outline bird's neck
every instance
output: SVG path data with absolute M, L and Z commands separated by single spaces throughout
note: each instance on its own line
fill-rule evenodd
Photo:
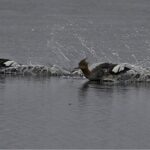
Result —
M 91 74 L 91 72 L 88 67 L 87 68 L 81 69 L 83 73 L 86 78 L 89 78 Z

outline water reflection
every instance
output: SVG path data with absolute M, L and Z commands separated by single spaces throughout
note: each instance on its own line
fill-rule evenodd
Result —
M 100 138 L 101 140 L 101 146 L 104 148 L 115 148 L 117 147 L 122 148 L 147 147 L 148 143 L 146 142 L 148 137 L 150 136 L 145 134 L 147 129 L 147 124 L 149 121 L 149 110 L 150 105 L 148 95 L 150 88 L 150 83 L 118 83 L 120 84 L 104 83 L 92 82 L 88 81 L 81 86 L 79 90 L 79 104 L 80 112 L 86 121 L 89 122 L 94 121 L 94 126 L 98 131 L 93 131 L 98 138 Z M 102 134 L 103 138 L 102 140 L 101 137 Z M 141 140 L 143 142 L 137 142 Z M 140 135 L 142 135 L 142 139 Z M 90 115 L 90 120 L 89 118 Z
M 2 122 L 0 126 L 0 131 L 4 133 L 0 137 L 0 143 L 5 148 L 22 148 L 24 145 L 24 148 L 42 148 L 43 145 L 46 148 L 130 148 L 137 148 L 134 146 L 144 146 L 144 148 L 149 147 L 149 142 L 147 142 L 150 136 L 149 132 L 150 116 L 149 118 L 150 108 L 149 96 L 150 84 L 146 83 L 126 84 L 102 83 L 96 82 L 92 82 L 84 80 L 56 78 L 28 77 L 5 77 L 0 80 L 0 93 L 2 100 L 0 98 L 0 101 L 4 104 L 0 106 L 0 119 Z

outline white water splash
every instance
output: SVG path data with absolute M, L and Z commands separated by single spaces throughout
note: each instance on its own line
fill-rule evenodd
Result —
M 47 66 L 39 65 L 35 65 L 29 64 L 31 65 L 19 65 L 11 67 L 5 68 L 1 68 L 0 70 L 0 74 L 8 75 L 6 74 L 15 75 L 20 75 L 24 76 L 28 75 L 33 76 L 49 76 L 47 77 L 54 76 L 64 76 L 71 77 L 75 76 L 78 77 L 82 76 L 83 78 L 83 74 L 81 70 L 80 69 L 72 71 L 69 71 L 57 65 Z M 128 81 L 133 82 L 149 82 L 150 80 L 150 68 L 144 68 L 141 66 L 137 66 L 126 63 L 122 63 L 117 66 L 117 70 L 118 69 L 126 67 L 131 69 L 125 73 L 118 75 L 114 75 L 108 76 L 103 78 L 104 81 L 119 81 L 124 82 Z M 102 63 L 95 63 L 88 67 L 91 69 L 91 70 L 100 64 Z
M 54 76 L 69 75 L 70 75 L 70 72 L 64 69 L 59 66 L 55 65 L 50 66 L 36 65 L 20 65 L 20 66 L 5 68 L 4 68 L 0 70 L 0 74 L 5 74 L 20 75 L 32 75 L 34 76 L 39 75 Z
M 57 46 L 57 49 L 61 55 L 66 59 L 64 60 L 70 61 L 70 59 L 63 53 L 62 48 L 64 48 L 60 43 L 56 42 Z
M 97 55 L 95 49 L 94 51 L 94 47 L 91 46 L 90 48 L 87 44 L 87 41 L 81 37 L 76 34 L 75 35 L 79 41 L 80 41 L 82 46 L 88 50 L 92 55 L 93 57 L 97 59 Z

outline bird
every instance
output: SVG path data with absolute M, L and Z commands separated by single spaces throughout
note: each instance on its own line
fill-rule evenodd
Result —
M 3 58 L 0 58 L 0 69 L 6 68 L 20 66 L 18 65 L 21 65 L 16 62 L 12 60 Z
M 111 80 L 119 75 L 123 74 L 130 70 L 130 68 L 122 65 L 110 63 L 102 63 L 98 65 L 93 69 L 90 70 L 88 66 L 88 62 L 86 61 L 86 57 L 85 59 L 81 60 L 78 65 L 78 68 L 82 70 L 84 76 L 91 81 L 96 81 L 100 80 L 98 81 L 108 80 L 110 79 Z

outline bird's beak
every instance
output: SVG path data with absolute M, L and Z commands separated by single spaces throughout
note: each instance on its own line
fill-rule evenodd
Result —
M 71 72 L 73 72 L 80 69 L 79 67 L 75 67 Z
M 81 69 L 79 67 L 75 67 L 74 70 Z

